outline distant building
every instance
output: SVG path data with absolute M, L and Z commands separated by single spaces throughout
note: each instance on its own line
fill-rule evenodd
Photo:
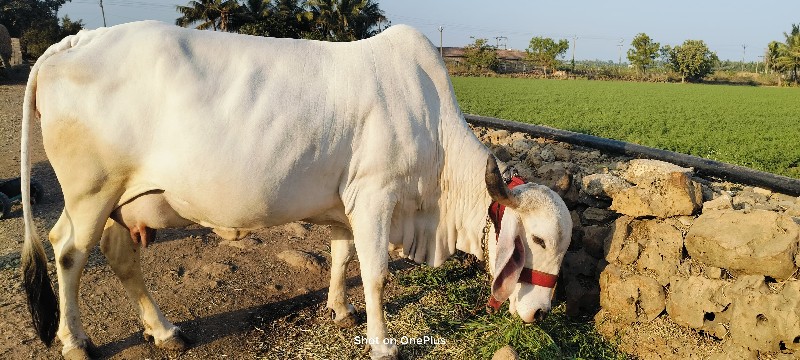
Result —
M 531 65 L 525 62 L 526 52 L 518 50 L 502 50 L 497 50 L 499 62 L 497 72 L 504 73 L 524 73 L 531 72 L 533 69 Z M 445 63 L 463 65 L 465 62 L 465 53 L 463 48 L 459 47 L 443 47 L 442 50 L 443 56 Z

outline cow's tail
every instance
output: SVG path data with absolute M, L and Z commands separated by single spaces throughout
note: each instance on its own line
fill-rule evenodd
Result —
M 31 165 L 30 152 L 30 123 L 36 115 L 36 92 L 38 71 L 44 61 L 53 54 L 66 49 L 72 46 L 71 36 L 51 46 L 37 61 L 31 69 L 24 96 L 21 136 L 21 185 L 24 227 L 24 242 L 21 254 L 21 260 L 23 279 L 23 285 L 26 293 L 33 324 L 41 340 L 48 346 L 53 342 L 59 323 L 59 310 L 58 299 L 54 292 L 47 270 L 47 258 L 33 222 L 30 198 Z

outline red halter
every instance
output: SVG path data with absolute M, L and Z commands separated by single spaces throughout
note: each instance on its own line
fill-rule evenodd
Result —
M 558 275 L 551 274 L 528 268 L 523 268 L 518 281 L 547 288 L 554 288 L 558 279 Z M 498 242 L 502 219 L 505 211 L 505 206 L 493 201 L 489 208 L 489 216 L 495 227 L 496 240 Z M 509 190 L 515 187 L 526 183 L 523 179 L 517 176 L 513 176 L 508 184 Z M 500 308 L 501 303 L 490 295 L 487 305 L 491 307 L 496 311 Z

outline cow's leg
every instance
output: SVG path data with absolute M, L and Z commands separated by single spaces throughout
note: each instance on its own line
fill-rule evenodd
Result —
M 66 359 L 88 359 L 90 349 L 92 345 L 82 326 L 78 300 L 81 274 L 88 259 L 89 251 L 99 242 L 105 220 L 110 212 L 110 205 L 104 204 L 101 200 L 109 198 L 102 196 L 107 194 L 99 193 L 95 195 L 74 200 L 65 195 L 65 210 L 49 234 L 49 238 L 53 247 L 55 256 L 58 281 L 60 314 L 59 325 L 57 335 L 62 343 L 62 353 Z
M 367 338 L 376 340 L 377 344 L 371 345 L 370 357 L 374 359 L 398 359 L 398 350 L 393 338 L 388 338 L 383 307 L 383 293 L 385 282 L 388 278 L 388 243 L 391 219 L 394 203 L 385 199 L 368 198 L 370 199 L 356 205 L 350 217 L 353 232 L 356 251 L 358 255 L 363 285 L 367 318 Z
M 156 346 L 170 350 L 183 351 L 188 347 L 184 337 L 179 328 L 168 321 L 156 304 L 145 286 L 141 270 L 139 247 L 130 240 L 130 234 L 128 229 L 110 218 L 106 223 L 101 241 L 100 247 L 113 271 L 122 283 L 143 324 L 144 330 L 143 334 L 146 339 L 153 339 Z
M 347 301 L 346 294 L 346 280 L 347 266 L 352 259 L 354 254 L 354 246 L 352 233 L 346 229 L 338 227 L 331 227 L 332 236 L 331 247 L 331 275 L 327 306 L 331 313 L 333 321 L 339 326 L 345 328 L 349 328 L 357 325 L 357 320 L 355 316 L 355 308 Z

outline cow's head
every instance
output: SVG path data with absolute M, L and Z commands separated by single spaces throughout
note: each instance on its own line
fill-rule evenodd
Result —
M 485 179 L 488 191 L 494 201 L 507 207 L 501 220 L 501 229 L 494 247 L 490 245 L 489 262 L 493 275 L 491 304 L 497 306 L 508 298 L 510 302 L 510 313 L 519 315 L 525 322 L 541 321 L 551 309 L 551 301 L 555 283 L 562 261 L 571 241 L 572 223 L 568 209 L 561 198 L 554 192 L 545 186 L 528 183 L 508 189 L 500 174 L 495 157 L 490 155 L 487 164 Z M 488 240 L 491 245 L 494 241 L 494 235 Z

